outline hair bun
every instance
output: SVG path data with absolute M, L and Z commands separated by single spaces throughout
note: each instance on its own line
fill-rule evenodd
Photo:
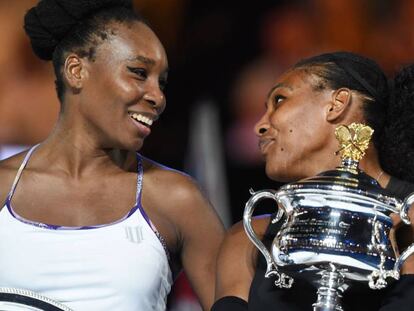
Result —
M 24 28 L 30 39 L 33 50 L 38 57 L 44 60 L 51 60 L 55 49 L 59 43 L 68 33 L 74 26 L 88 16 L 102 9 L 109 7 L 125 7 L 132 8 L 132 2 L 129 0 L 41 0 L 38 4 L 27 12 L 24 19 Z

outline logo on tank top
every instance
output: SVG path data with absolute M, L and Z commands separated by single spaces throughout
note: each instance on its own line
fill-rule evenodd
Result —
M 139 243 L 143 240 L 142 227 L 140 226 L 126 226 L 125 229 L 126 234 L 126 238 L 131 242 L 135 243 Z

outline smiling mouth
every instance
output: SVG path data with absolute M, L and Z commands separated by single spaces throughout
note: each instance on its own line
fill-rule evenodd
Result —
M 128 112 L 129 116 L 136 121 L 142 124 L 147 127 L 151 127 L 152 123 L 153 125 L 154 120 L 148 117 L 141 114 L 132 112 Z

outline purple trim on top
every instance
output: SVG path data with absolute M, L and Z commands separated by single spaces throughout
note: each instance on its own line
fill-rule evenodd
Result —
M 23 171 L 27 164 L 30 157 L 35 149 L 39 144 L 32 147 L 26 155 L 19 169 L 13 184 L 12 188 L 7 197 L 5 204 L 10 214 L 17 220 L 23 223 L 37 227 L 42 228 L 53 230 L 82 230 L 97 229 L 114 225 L 124 221 L 136 212 L 136 210 L 140 209 L 140 205 L 138 199 L 140 200 L 141 196 L 142 181 L 143 177 L 142 161 L 137 154 L 138 163 L 138 167 L 136 197 L 136 203 L 127 214 L 120 219 L 110 223 L 105 224 L 101 224 L 89 226 L 67 226 L 55 225 L 44 223 L 37 222 L 29 220 L 17 214 L 13 209 L 11 204 L 11 200 L 19 180 Z M 147 223 L 149 220 L 146 219 Z
M 6 204 L 7 209 L 12 216 L 17 220 L 23 223 L 37 227 L 42 228 L 53 230 L 83 230 L 96 229 L 100 228 L 107 227 L 120 223 L 124 221 L 132 215 L 135 211 L 139 209 L 139 206 L 135 205 L 128 213 L 128 214 L 124 216 L 120 219 L 110 223 L 104 224 L 95 225 L 87 226 L 67 226 L 55 225 L 44 223 L 37 222 L 29 220 L 17 214 L 12 208 L 10 200 L 7 200 L 5 206 Z
M 143 178 L 143 157 L 138 153 L 137 152 L 138 174 L 137 195 L 137 199 L 136 206 L 139 206 L 139 211 L 140 209 L 141 214 L 160 242 L 163 247 L 166 254 L 168 261 L 171 257 L 166 243 L 164 238 L 163 237 L 159 232 L 156 227 L 150 219 L 144 209 L 141 200 L 142 196 Z
M 136 202 L 133 208 L 124 216 L 120 219 L 110 223 L 90 226 L 81 226 L 77 227 L 73 226 L 65 226 L 42 223 L 29 220 L 17 214 L 12 208 L 11 201 L 17 185 L 23 171 L 26 166 L 31 155 L 38 145 L 34 145 L 26 155 L 18 171 L 11 189 L 6 199 L 5 205 L 7 206 L 7 209 L 13 218 L 23 223 L 37 227 L 52 230 L 84 230 L 97 229 L 114 225 L 122 222 L 126 220 L 139 209 L 141 214 L 162 245 L 165 251 L 168 261 L 171 258 L 164 238 L 159 232 L 146 213 L 141 203 L 143 182 L 143 161 L 141 156 L 137 153 L 137 177 L 136 198 Z
M 138 176 L 137 178 L 136 197 L 136 205 L 141 205 L 142 190 L 143 184 L 143 161 L 139 153 L 136 153 L 137 159 L 137 172 Z
M 13 196 L 17 185 L 19 181 L 23 171 L 27 164 L 29 159 L 34 151 L 39 145 L 40 144 L 35 144 L 37 145 L 32 146 L 26 154 L 17 172 L 10 191 L 6 199 L 6 201 L 9 200 L 11 201 L 12 197 Z
M 164 238 L 159 232 L 155 226 L 149 218 L 144 209 L 141 203 L 139 209 L 141 213 L 141 214 L 148 224 L 151 229 L 154 233 L 160 242 L 166 254 L 168 260 L 170 261 L 171 257 L 166 243 Z

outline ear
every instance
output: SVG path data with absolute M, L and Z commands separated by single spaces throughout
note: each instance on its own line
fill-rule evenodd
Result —
M 86 70 L 84 60 L 77 55 L 72 53 L 66 58 L 63 71 L 63 74 L 67 82 L 70 89 L 76 93 L 79 93 L 83 86 L 84 80 L 86 76 Z
M 347 109 L 351 102 L 352 94 L 351 90 L 347 88 L 341 88 L 336 90 L 332 93 L 332 97 L 330 103 L 327 108 L 326 119 L 331 122 L 343 116 L 347 110 Z

